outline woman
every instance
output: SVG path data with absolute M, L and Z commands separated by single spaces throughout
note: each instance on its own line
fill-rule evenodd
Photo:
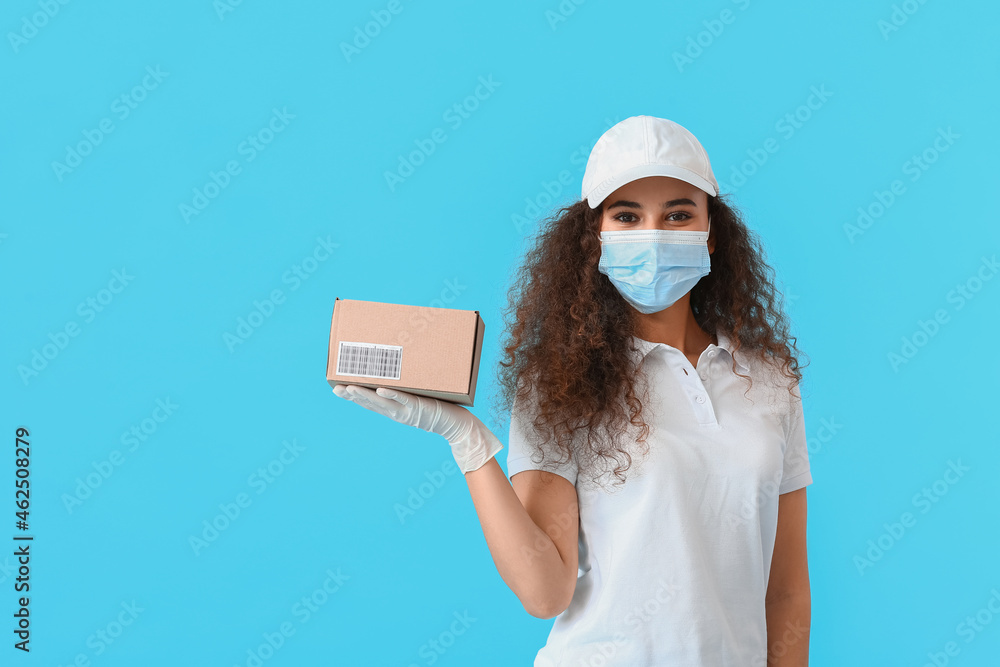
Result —
M 667 119 L 636 115 L 617 124 L 598 139 L 585 169 L 582 200 L 558 211 L 527 256 L 511 294 L 505 358 L 499 373 L 504 407 L 511 410 L 508 467 L 510 483 L 494 457 L 503 445 L 466 408 L 388 388 L 337 387 L 335 392 L 394 419 L 445 436 L 462 469 L 498 571 L 529 613 L 540 618 L 558 617 L 534 665 L 613 665 L 798 666 L 807 664 L 810 599 L 806 552 L 806 487 L 811 481 L 798 383 L 802 376 L 763 254 L 736 211 L 722 200 L 705 150 L 689 131 Z

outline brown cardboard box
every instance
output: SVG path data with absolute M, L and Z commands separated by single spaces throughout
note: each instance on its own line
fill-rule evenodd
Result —
M 466 406 L 473 406 L 485 326 L 477 311 L 383 303 L 336 298 L 333 312 L 327 366 L 327 379 L 330 385 L 351 384 L 373 388 L 385 386 Z

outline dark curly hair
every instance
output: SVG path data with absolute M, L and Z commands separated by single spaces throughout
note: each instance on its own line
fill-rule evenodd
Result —
M 497 372 L 500 392 L 493 408 L 509 414 L 516 401 L 519 411 L 523 405 L 534 418 L 526 421 L 543 443 L 554 443 L 563 463 L 575 454 L 581 478 L 594 471 L 598 458 L 615 462 L 614 475 L 622 485 L 633 458 L 615 436 L 637 426 L 637 443 L 645 443 L 650 429 L 641 416 L 643 404 L 637 392 L 638 366 L 631 352 L 631 336 L 637 333 L 633 312 L 606 275 L 597 271 L 601 250 L 599 234 L 604 205 L 592 210 L 585 199 L 561 208 L 542 221 L 542 227 L 509 288 L 507 306 L 503 311 L 506 339 L 501 342 L 503 353 Z M 714 244 L 710 272 L 691 289 L 690 304 L 697 323 L 709 334 L 726 331 L 737 349 L 780 363 L 781 374 L 790 379 L 789 392 L 802 378 L 797 350 L 782 308 L 782 297 L 773 284 L 773 270 L 767 265 L 761 244 L 725 195 L 707 198 Z M 573 446 L 574 434 L 586 428 L 586 445 Z M 753 379 L 738 373 L 734 362 L 733 371 L 753 384 Z M 627 463 L 623 468 L 617 455 L 623 455 Z

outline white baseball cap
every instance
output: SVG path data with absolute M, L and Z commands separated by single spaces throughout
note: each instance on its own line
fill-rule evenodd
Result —
M 638 179 L 651 176 L 667 176 L 690 183 L 714 197 L 718 195 L 718 184 L 713 174 L 707 153 L 692 133 L 674 121 L 645 115 L 626 118 L 610 128 L 599 138 L 590 154 L 582 182 L 582 198 L 586 199 L 592 209 L 597 208 L 606 197 L 621 186 Z

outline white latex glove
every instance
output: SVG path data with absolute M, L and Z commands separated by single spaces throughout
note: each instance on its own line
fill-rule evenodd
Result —
M 398 422 L 441 435 L 449 442 L 455 460 L 463 474 L 478 469 L 484 465 L 502 449 L 503 445 L 484 423 L 463 406 L 386 387 L 379 387 L 375 390 L 357 385 L 338 385 L 333 388 L 333 393 L 375 412 L 382 414 Z

